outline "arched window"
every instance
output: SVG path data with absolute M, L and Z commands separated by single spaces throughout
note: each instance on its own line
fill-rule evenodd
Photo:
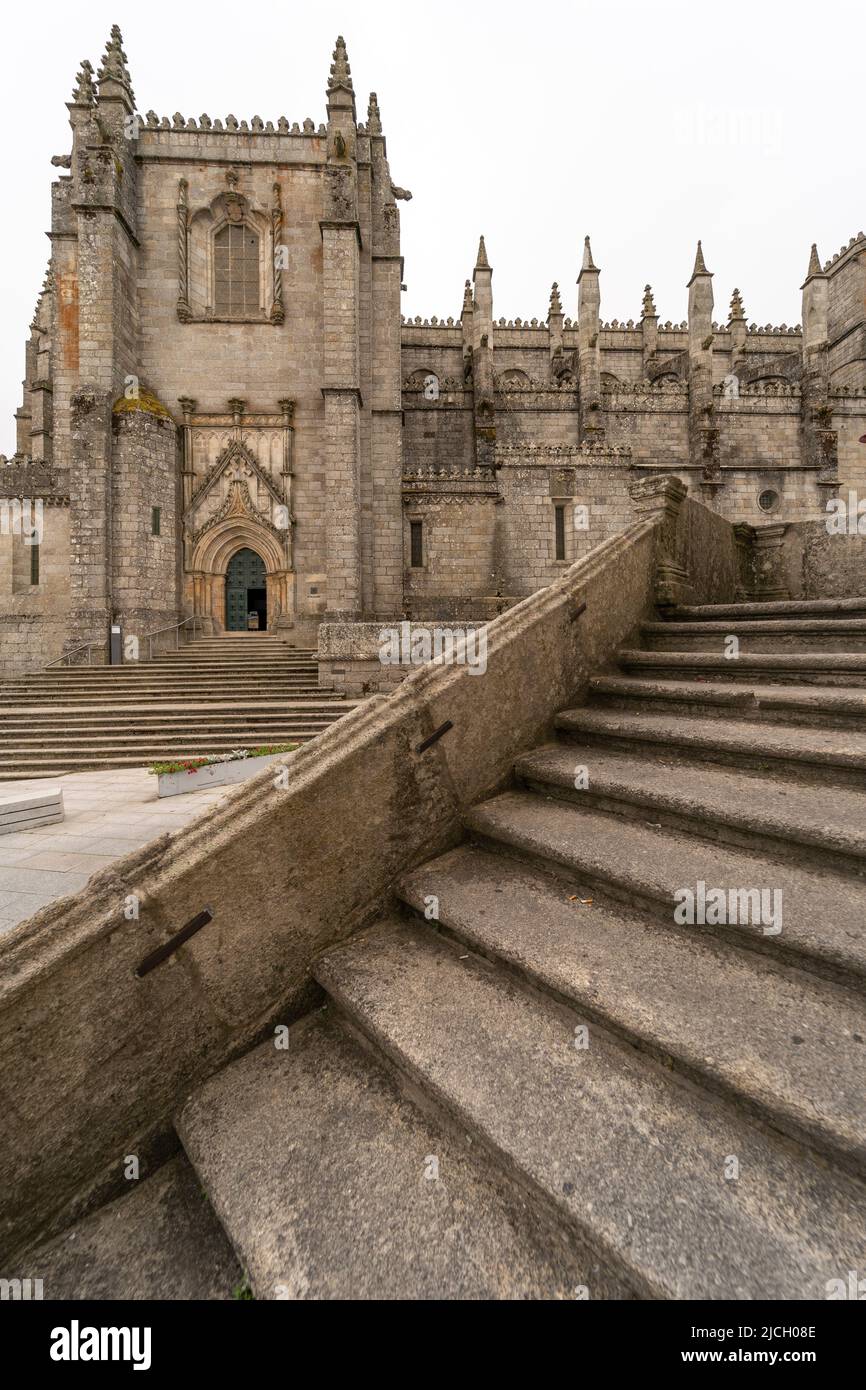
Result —
M 242 318 L 260 313 L 260 239 L 256 231 L 245 223 L 228 223 L 214 235 L 214 311 L 219 316 Z

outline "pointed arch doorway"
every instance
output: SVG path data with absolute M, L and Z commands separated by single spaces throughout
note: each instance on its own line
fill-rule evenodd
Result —
M 268 624 L 266 567 L 263 559 L 251 548 L 245 547 L 236 552 L 229 562 L 226 573 L 226 631 L 233 632 L 247 631 L 249 626 L 249 615 L 255 612 L 258 616 L 258 631 L 266 631 Z

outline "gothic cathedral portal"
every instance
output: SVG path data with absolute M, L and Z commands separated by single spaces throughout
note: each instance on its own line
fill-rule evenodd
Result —
M 267 629 L 267 593 L 264 561 L 250 548 L 243 548 L 234 555 L 229 564 L 226 579 L 226 630 L 232 632 L 248 631 L 249 625 L 249 616 L 254 613 L 258 615 L 258 631 Z

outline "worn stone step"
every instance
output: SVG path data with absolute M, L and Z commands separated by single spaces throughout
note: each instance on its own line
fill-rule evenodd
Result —
M 3 745 L 0 757 L 6 760 L 63 754 L 87 756 L 94 754 L 106 757 L 114 752 L 144 755 L 150 757 L 204 756 L 213 753 L 224 753 L 240 747 L 251 747 L 292 741 L 301 736 L 311 738 L 324 731 L 334 721 L 323 721 L 315 724 L 294 725 L 275 731 L 265 738 L 258 735 L 252 739 L 246 733 L 195 736 L 154 737 L 143 735 L 111 736 L 90 739 L 69 737 L 38 741 L 17 740 Z
M 665 615 L 673 621 L 684 620 L 694 620 L 699 621 L 734 618 L 739 619 L 773 619 L 779 617 L 836 617 L 849 618 L 856 615 L 866 618 L 866 597 L 854 596 L 845 598 L 783 600 L 705 605 L 687 605 L 670 608 Z
M 228 672 L 223 669 L 217 672 L 179 671 L 165 676 L 145 669 L 133 671 L 127 668 L 108 668 L 112 673 L 103 677 L 74 677 L 36 678 L 19 682 L 6 682 L 4 687 L 13 690 L 22 689 L 55 691 L 60 690 L 93 689 L 100 692 L 127 687 L 135 689 L 142 687 L 163 688 L 181 688 L 193 686 L 207 686 L 215 677 L 229 685 L 255 688 L 274 683 L 282 685 L 309 684 L 314 673 L 288 673 L 283 670 L 269 674 L 243 671 L 239 673 Z
M 773 725 L 743 718 L 729 723 L 715 718 L 668 713 L 579 708 L 561 713 L 555 720 L 557 730 L 577 746 L 588 745 L 642 751 L 651 755 L 698 757 L 725 765 L 767 769 L 776 774 L 822 781 L 829 785 L 848 784 L 866 790 L 866 728 L 861 732 L 796 727 L 789 724 Z
M 334 697 L 335 691 L 314 686 L 286 688 L 268 686 L 262 691 L 241 691 L 214 682 L 209 688 L 200 690 L 124 691 L 115 690 L 106 694 L 106 703 L 122 703 L 139 704 L 143 702 L 173 704 L 180 702 L 195 705 L 248 701 L 281 701 L 289 703 L 299 700 L 310 700 L 321 694 Z M 99 699 L 93 692 L 65 693 L 28 692 L 19 696 L 8 696 L 0 690 L 0 703 L 7 707 L 28 706 L 50 699 L 56 707 L 63 706 L 70 708 L 82 705 L 92 705 Z
M 321 1014 L 291 1030 L 285 1052 L 269 1041 L 207 1082 L 185 1105 L 177 1122 L 182 1141 L 249 1275 L 255 1298 L 316 1300 L 573 1299 L 576 1286 L 600 1282 L 595 1268 L 583 1265 L 568 1243 L 541 1229 L 524 1196 L 491 1179 L 468 1145 L 439 1120 L 428 1118 L 400 1092 L 388 1074 L 331 1019 Z
M 78 1222 L 57 1237 L 34 1248 L 20 1262 L 21 1276 L 42 1279 L 44 1300 L 190 1301 L 231 1299 L 244 1283 L 244 1274 L 224 1232 L 202 1192 L 193 1169 L 183 1155 L 178 1155 L 150 1176 L 129 1184 L 131 1191 Z
M 651 908 L 667 926 L 673 927 L 678 891 L 701 884 L 726 890 L 763 889 L 781 892 L 782 933 L 766 936 L 761 922 L 742 918 L 738 921 L 698 924 L 693 928 L 783 960 L 799 968 L 862 990 L 866 987 L 866 889 L 861 880 L 823 868 L 780 860 L 762 852 L 713 843 L 693 834 L 661 827 L 655 817 L 629 821 L 615 814 L 524 791 L 506 792 L 471 809 L 465 819 L 470 834 L 481 842 L 542 863 L 581 887 L 577 896 L 591 897 L 594 885 L 627 904 Z
M 805 851 L 812 862 L 824 862 L 860 875 L 866 874 L 866 792 L 852 787 L 818 785 L 680 758 L 675 763 L 661 755 L 652 759 L 600 747 L 581 749 L 565 743 L 549 744 L 520 756 L 514 765 L 519 781 L 539 791 L 584 804 L 612 807 L 622 815 L 695 830 L 703 836 L 749 847 L 761 847 L 799 859 Z M 575 789 L 576 771 L 581 765 L 588 768 L 589 785 L 584 791 Z
M 761 684 L 748 681 L 727 682 L 708 680 L 666 680 L 620 676 L 598 676 L 589 681 L 589 693 L 592 700 L 609 708 L 631 709 L 659 707 L 690 713 L 709 709 L 724 711 L 726 718 L 779 722 L 861 730 L 866 728 L 866 689 L 844 688 L 816 685 L 785 685 Z
M 410 873 L 397 886 L 403 901 L 423 917 L 432 898 L 437 899 L 437 924 L 486 957 L 503 962 L 518 975 L 690 1075 L 739 1101 L 775 1126 L 833 1156 L 861 1175 L 866 1171 L 866 997 L 806 975 L 688 928 L 665 927 L 652 915 L 601 897 L 583 898 L 541 868 L 465 845 Z
M 274 687 L 280 690 L 319 689 L 318 681 L 308 677 L 238 678 L 222 675 L 218 677 L 189 678 L 155 678 L 113 679 L 104 681 L 34 682 L 17 685 L 8 682 L 3 688 L 0 695 L 17 694 L 22 697 L 36 698 L 40 695 L 52 698 L 66 694 L 89 694 L 98 699 L 110 699 L 115 694 L 125 694 L 169 692 L 207 692 L 216 685 L 239 694 L 266 692 Z
M 575 1029 L 587 1020 L 556 1002 L 516 986 L 512 977 L 470 952 L 465 958 L 428 928 L 383 922 L 383 931 L 329 953 L 314 967 L 317 978 L 374 1046 L 477 1140 L 504 1170 L 522 1182 L 544 1210 L 552 1210 L 642 1297 L 664 1299 L 822 1299 L 829 1280 L 861 1267 L 866 1250 L 866 1187 L 780 1135 L 771 1135 L 721 1098 L 692 1086 L 597 1025 L 590 1025 L 588 1049 L 577 1049 Z M 726 1166 L 734 1156 L 740 1165 L 738 1181 L 725 1181 Z
M 242 733 L 249 736 L 270 735 L 285 728 L 287 719 L 291 719 L 291 727 L 320 727 L 342 716 L 346 711 L 311 713 L 296 717 L 291 710 L 280 718 L 263 722 L 247 722 L 242 719 L 220 721 L 215 723 L 183 721 L 105 721 L 82 725 L 73 721 L 44 728 L 40 733 L 34 733 L 31 725 L 11 726 L 5 721 L 0 721 L 0 737 L 17 745 L 66 737 L 83 740 L 116 737 L 232 737 Z
M 728 660 L 724 656 L 705 652 L 663 652 L 624 648 L 617 653 L 617 662 L 623 670 L 661 679 L 670 679 L 673 674 L 690 680 L 703 674 L 716 681 L 739 681 L 759 678 L 772 683 L 791 682 L 797 684 L 825 684 L 835 686 L 866 686 L 866 654 L 836 653 L 742 653 L 737 660 Z
M 793 619 L 737 620 L 724 621 L 650 622 L 641 625 L 642 644 L 649 650 L 717 653 L 724 656 L 726 643 L 730 637 L 736 636 L 740 652 L 772 654 L 776 653 L 807 654 L 815 652 L 849 654 L 866 652 L 866 619 Z

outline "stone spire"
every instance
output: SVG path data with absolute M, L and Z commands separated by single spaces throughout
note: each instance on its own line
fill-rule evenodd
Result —
M 644 370 L 646 371 L 658 348 L 658 317 L 651 287 L 648 283 L 644 291 L 642 306 L 641 326 L 643 339 L 642 345 Z
M 553 282 L 550 298 L 549 309 L 549 317 L 562 315 L 562 306 L 558 283 Z
M 328 85 L 326 90 L 329 124 L 333 130 L 339 129 L 344 139 L 348 138 L 350 131 L 349 126 L 354 126 L 356 118 L 355 97 L 345 42 L 342 36 L 338 36 L 334 50 Z
M 816 275 L 822 274 L 822 269 L 820 260 L 817 250 L 817 246 L 814 242 L 811 248 L 811 252 L 807 276 L 807 280 Z
M 584 241 L 582 265 L 578 278 L 578 347 L 579 423 L 581 442 L 602 441 L 604 434 L 600 410 L 601 400 L 600 377 L 600 271 L 594 262 L 588 234 Z
M 94 70 L 89 60 L 85 59 L 80 63 L 80 70 L 76 78 L 76 84 L 73 92 L 71 105 L 89 107 L 95 104 L 95 94 L 93 78 Z
M 333 59 L 330 69 L 330 78 L 327 92 L 328 96 L 341 89 L 353 93 L 353 86 L 345 41 L 342 36 L 338 36 L 333 54 Z
M 103 93 L 103 87 L 115 85 L 123 89 L 134 107 L 134 94 L 132 90 L 130 73 L 127 64 L 127 58 L 122 46 L 123 40 L 119 26 L 115 24 L 112 28 L 97 76 L 101 97 Z
M 699 276 L 711 276 L 712 273 L 708 271 L 704 259 L 702 248 L 702 243 L 698 239 L 696 257 L 694 267 L 689 285 Z
M 582 271 L 598 271 L 598 267 L 594 265 L 589 234 L 585 237 L 582 267 Z
M 369 98 L 367 118 L 367 132 L 371 135 L 382 135 L 382 130 L 381 117 L 376 92 L 371 92 Z
M 732 371 L 737 357 L 745 348 L 747 336 L 747 332 L 743 302 L 739 289 L 735 287 L 731 300 L 728 325 L 729 329 L 732 355 Z
M 488 345 L 492 349 L 493 311 L 492 288 L 492 270 L 487 255 L 484 237 L 481 236 L 473 275 L 474 293 L 475 348 L 477 353 L 481 337 L 486 334 L 488 338 Z

